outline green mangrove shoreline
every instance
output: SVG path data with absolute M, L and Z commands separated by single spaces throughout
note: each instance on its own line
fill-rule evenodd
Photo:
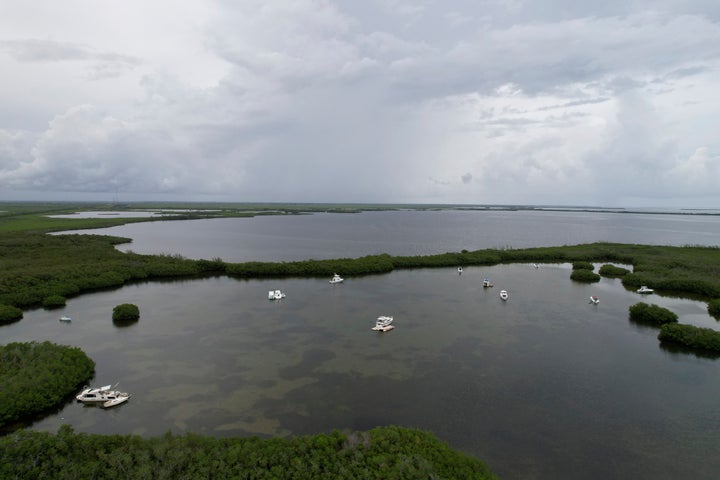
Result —
M 62 426 L 57 434 L 23 431 L 0 439 L 0 477 L 4 479 L 26 479 L 30 478 L 61 479 L 187 479 L 229 478 L 238 479 L 379 479 L 466 479 L 487 480 L 497 478 L 480 460 L 451 449 L 428 432 L 400 427 L 379 427 L 366 432 L 321 434 L 283 439 L 233 438 L 216 438 L 191 434 L 179 436 L 170 434 L 150 439 L 133 436 L 76 434 L 69 426 Z
M 435 268 L 465 266 L 489 266 L 507 263 L 561 263 L 588 262 L 632 265 L 632 271 L 619 275 L 625 288 L 634 289 L 641 285 L 649 285 L 661 292 L 711 301 L 720 297 L 720 248 L 696 246 L 678 247 L 607 243 L 603 242 L 569 246 L 516 249 L 487 249 L 418 256 L 394 256 L 383 254 L 352 258 L 282 262 L 253 262 L 231 263 L 218 258 L 194 260 L 177 255 L 142 255 L 131 252 L 122 253 L 113 246 L 131 241 L 126 238 L 96 235 L 48 235 L 40 233 L 14 232 L 0 236 L 0 303 L 23 309 L 42 305 L 45 298 L 51 296 L 69 297 L 98 289 L 119 287 L 130 282 L 158 279 L 187 278 L 223 275 L 244 279 L 279 277 L 320 277 L 339 272 L 345 276 L 352 276 L 388 273 L 397 269 Z M 606 276 L 619 276 L 612 272 Z

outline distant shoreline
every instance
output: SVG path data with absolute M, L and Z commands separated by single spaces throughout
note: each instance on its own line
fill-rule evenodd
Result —
M 539 211 L 595 213 L 694 215 L 720 216 L 720 208 L 709 208 L 629 207 L 610 207 L 579 205 L 524 205 L 502 204 L 415 204 L 393 203 L 328 203 L 244 202 L 134 202 L 112 203 L 78 201 L 48 202 L 25 201 L 21 202 L 0 201 L 0 219 L 4 216 L 16 214 L 18 210 L 29 210 L 35 213 L 57 214 L 78 211 L 94 210 L 106 212 L 102 215 L 113 215 L 119 211 L 176 211 L 180 210 L 184 213 L 203 214 L 213 216 L 223 212 L 227 214 L 233 212 L 248 214 L 327 213 L 356 213 L 367 211 L 413 210 L 420 211 L 434 210 L 485 211 Z

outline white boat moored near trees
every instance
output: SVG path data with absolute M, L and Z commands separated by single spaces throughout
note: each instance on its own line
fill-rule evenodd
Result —
M 130 398 L 130 394 L 112 389 L 112 385 L 108 385 L 100 387 L 87 387 L 80 393 L 76 397 L 77 400 L 86 404 L 94 404 L 107 408 L 121 404 L 125 402 Z

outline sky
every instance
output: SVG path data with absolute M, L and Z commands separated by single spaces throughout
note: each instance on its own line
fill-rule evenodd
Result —
M 152 0 L 97 1 L 91 0 L 3 0 L 0 4 L 0 200 L 189 201 L 566 205 L 633 207 L 720 208 L 720 2 L 713 0 L 606 0 L 598 3 L 569 0 Z

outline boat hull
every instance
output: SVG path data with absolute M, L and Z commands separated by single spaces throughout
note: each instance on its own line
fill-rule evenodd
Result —
M 395 328 L 395 326 L 393 325 L 375 325 L 377 326 L 371 328 L 371 330 L 381 332 L 386 332 L 391 330 Z
M 113 399 L 105 401 L 102 405 L 103 408 L 110 408 L 121 404 L 126 402 L 129 398 L 129 396 L 122 396 L 124 397 L 120 397 Z

